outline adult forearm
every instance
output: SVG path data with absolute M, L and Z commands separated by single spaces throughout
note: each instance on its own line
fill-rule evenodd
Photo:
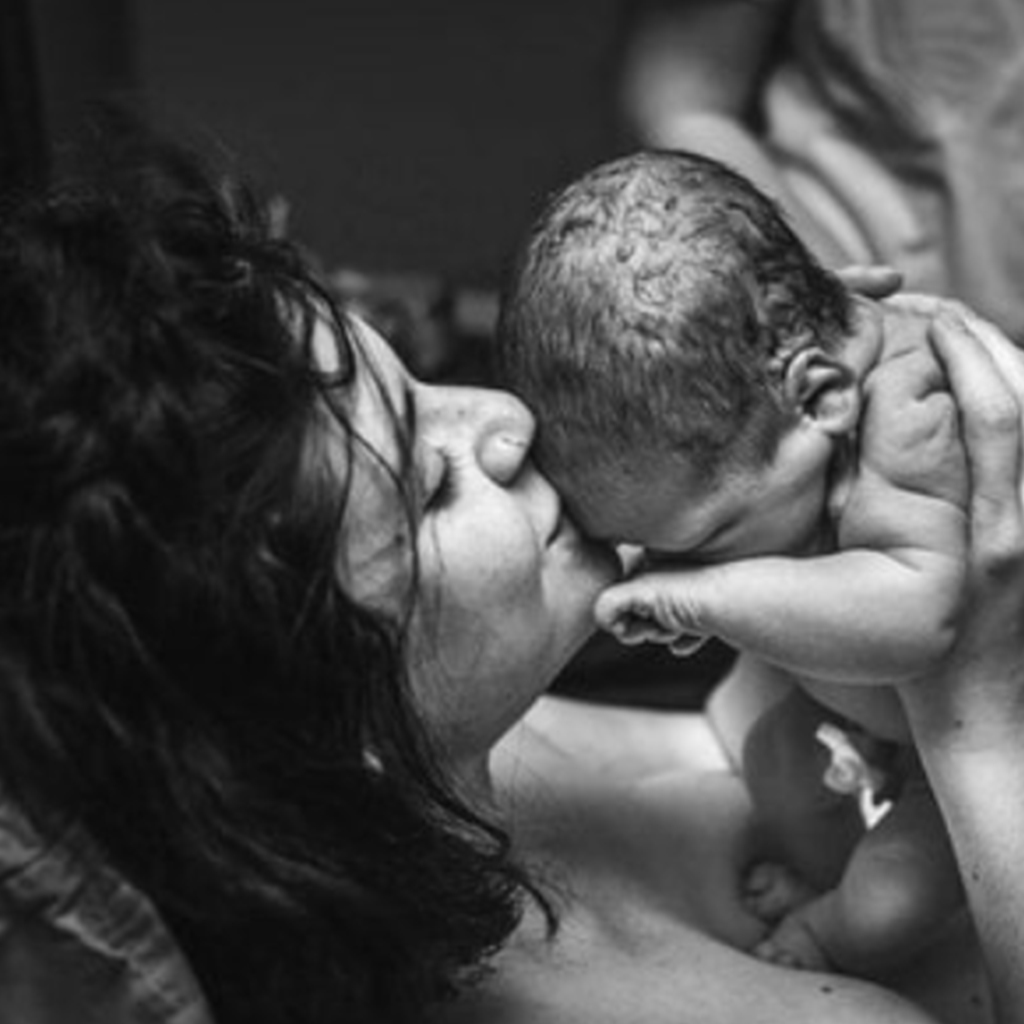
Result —
M 922 757 L 948 828 L 961 871 L 968 902 L 981 943 L 999 1024 L 1022 1024 L 1024 1020 L 1024 746 L 1018 737 L 1011 750 L 968 750 L 944 742 L 938 749 L 921 748 Z
M 950 834 L 991 981 L 999 1024 L 1024 1024 L 1024 610 L 1024 356 L 1003 334 L 967 312 L 952 310 L 936 318 L 928 337 L 943 366 L 956 400 L 971 480 L 968 574 L 956 647 L 940 671 L 899 688 L 907 718 Z

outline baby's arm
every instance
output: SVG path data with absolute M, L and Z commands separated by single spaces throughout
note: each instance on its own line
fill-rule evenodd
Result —
M 694 637 L 717 636 L 734 646 L 801 675 L 842 683 L 890 683 L 919 673 L 941 656 L 952 639 L 952 617 L 937 617 L 927 592 L 955 590 L 950 581 L 960 570 L 950 562 L 908 558 L 903 562 L 879 552 L 851 551 L 805 559 L 766 557 L 707 567 L 650 571 L 607 590 L 597 601 L 597 621 L 625 643 L 661 642 L 686 652 Z
M 597 605 L 598 621 L 625 642 L 656 641 L 685 648 L 687 636 L 712 635 L 800 674 L 837 682 L 890 682 L 918 674 L 941 658 L 952 641 L 963 569 L 967 480 L 955 406 L 945 387 L 938 365 L 917 327 L 895 313 L 886 327 L 896 353 L 866 380 L 858 469 L 836 515 L 838 551 L 813 558 L 764 557 L 717 565 L 648 572 L 604 592 Z

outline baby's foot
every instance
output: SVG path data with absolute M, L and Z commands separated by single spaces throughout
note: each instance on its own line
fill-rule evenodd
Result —
M 786 967 L 808 970 L 827 970 L 832 967 L 820 942 L 806 919 L 806 913 L 798 909 L 795 913 L 786 916 L 771 933 L 754 947 L 753 953 L 757 958 Z
M 786 865 L 768 861 L 755 864 L 747 873 L 743 882 L 743 900 L 748 909 L 761 920 L 770 924 L 775 924 L 788 914 L 812 900 L 818 893 L 794 871 Z

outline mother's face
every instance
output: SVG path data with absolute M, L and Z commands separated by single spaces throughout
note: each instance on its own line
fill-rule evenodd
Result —
M 597 593 L 616 575 L 617 561 L 609 550 L 584 540 L 563 512 L 558 494 L 527 458 L 535 427 L 531 414 L 518 400 L 500 391 L 426 385 L 411 378 L 383 340 L 367 326 L 357 323 L 358 363 L 356 382 L 346 403 L 353 428 L 369 445 L 352 453 L 351 491 L 339 558 L 339 575 L 352 596 L 390 612 L 400 613 L 410 579 L 413 549 L 418 556 L 419 582 L 409 630 L 409 669 L 415 692 L 435 736 L 455 759 L 483 752 L 521 716 L 592 629 L 592 606 Z M 388 472 L 404 473 L 414 501 L 411 522 Z M 405 423 L 409 456 L 403 467 L 397 423 Z M 334 344 L 325 328 L 320 360 L 330 362 Z

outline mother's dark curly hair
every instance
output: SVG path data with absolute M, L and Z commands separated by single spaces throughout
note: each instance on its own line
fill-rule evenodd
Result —
M 333 569 L 347 501 L 346 482 L 318 456 L 314 438 L 332 415 L 351 446 L 362 444 L 344 416 L 344 393 L 357 372 L 352 333 L 300 250 L 270 233 L 263 207 L 246 188 L 173 145 L 125 133 L 108 139 L 89 171 L 34 198 L 7 201 L 0 218 L 0 779 L 44 828 L 82 823 L 121 871 L 155 902 L 185 949 L 221 1022 L 395 1021 L 418 1018 L 427 1002 L 446 994 L 501 944 L 517 922 L 525 880 L 509 860 L 506 837 L 466 808 L 447 788 L 409 699 L 402 662 L 402 625 L 361 608 L 340 586 Z M 342 368 L 328 378 L 313 367 L 310 346 L 313 324 L 324 315 L 334 322 Z M 404 500 L 403 481 L 395 475 L 395 499 Z

